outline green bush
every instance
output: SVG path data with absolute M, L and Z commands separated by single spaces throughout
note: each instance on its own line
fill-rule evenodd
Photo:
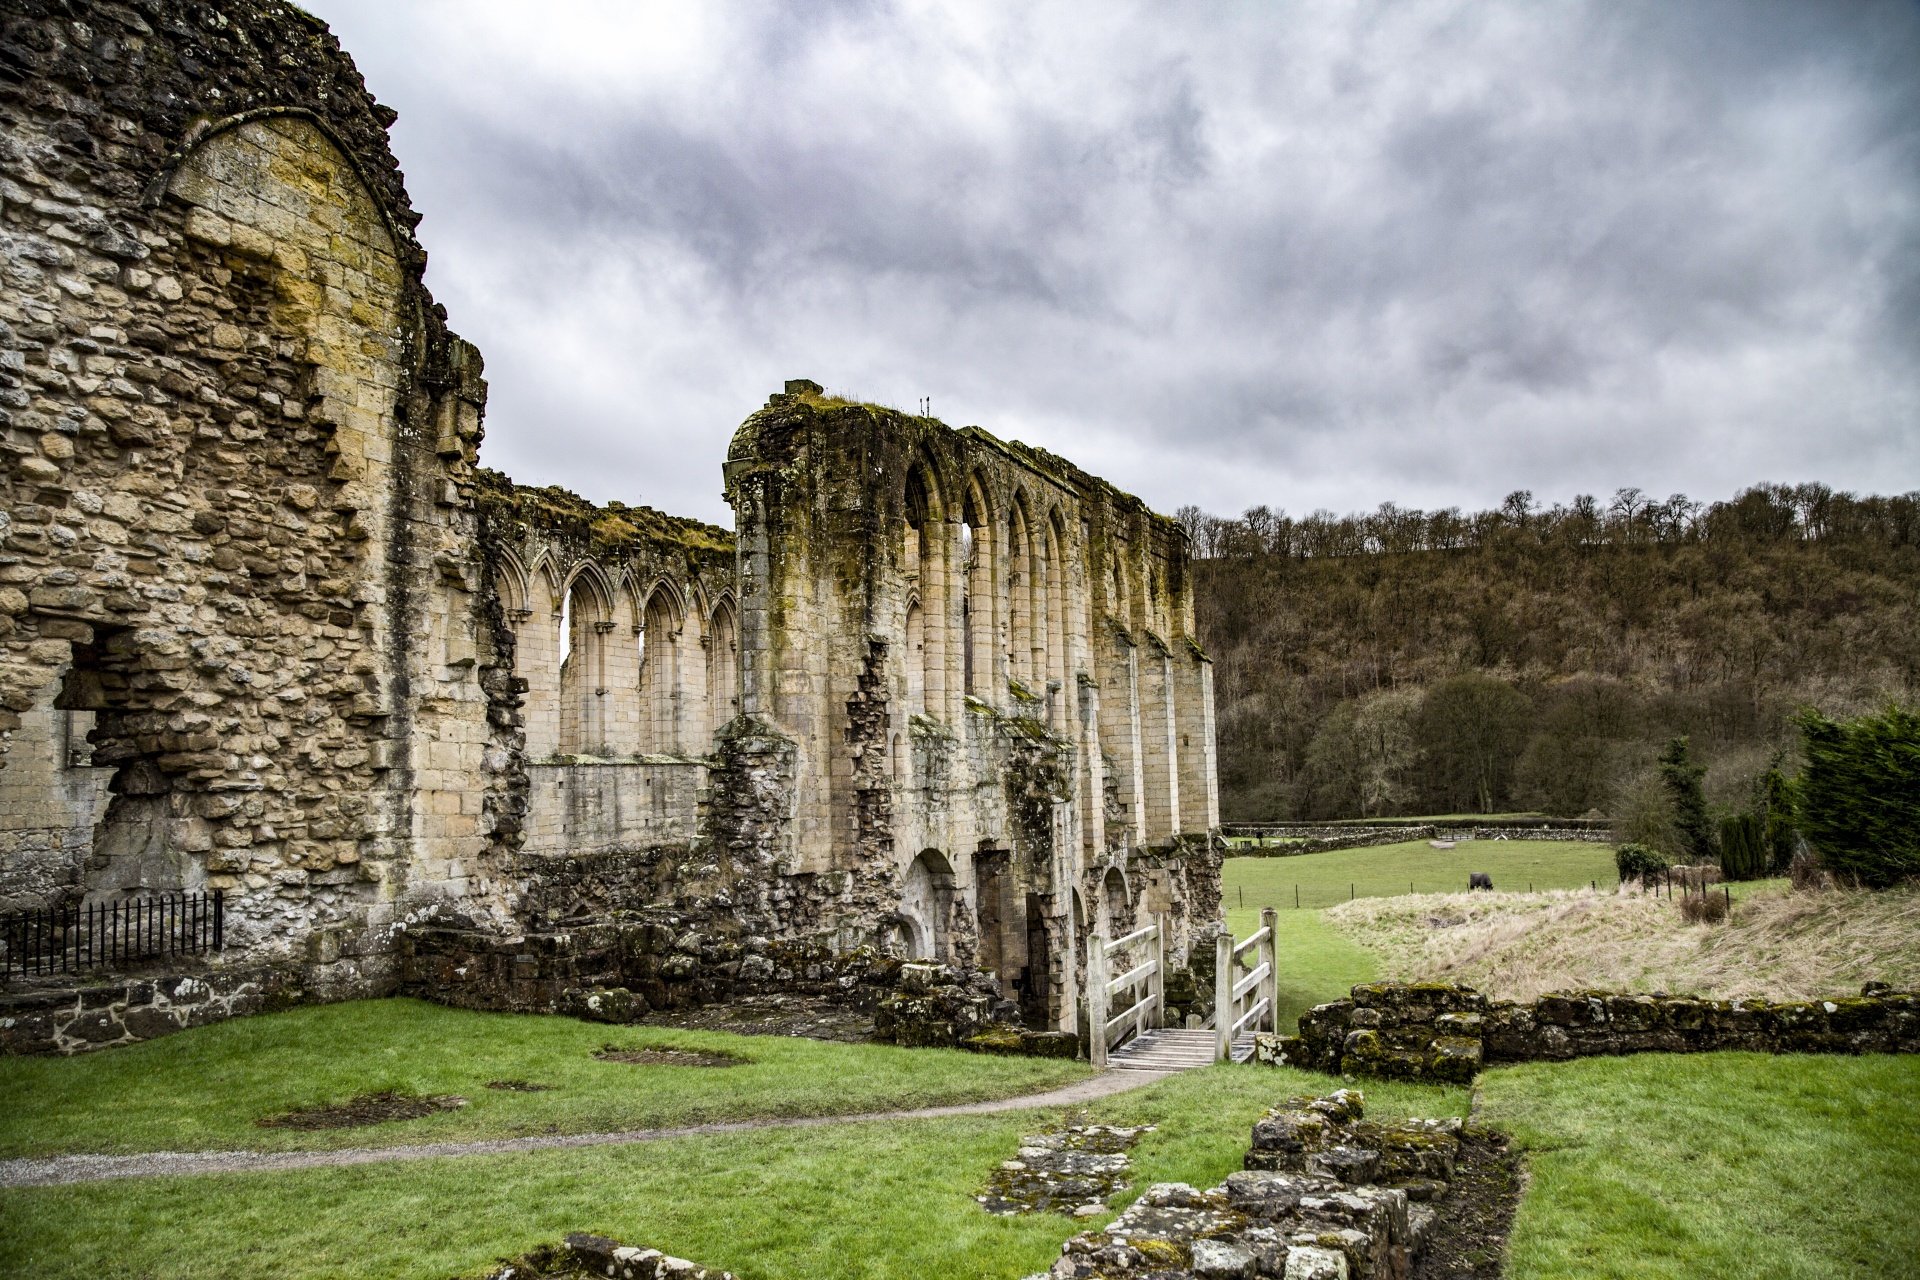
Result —
M 1750 880 L 1759 878 L 1766 873 L 1767 860 L 1762 823 L 1756 815 L 1746 814 L 1725 818 L 1720 825 L 1720 862 L 1723 875 L 1727 880 Z
M 1891 706 L 1881 713 L 1838 722 L 1809 709 L 1798 718 L 1807 762 L 1798 784 L 1798 827 L 1819 852 L 1824 868 L 1870 887 L 1885 887 L 1920 873 L 1920 713 Z
M 1666 872 L 1671 864 L 1659 852 L 1642 844 L 1624 843 L 1616 847 L 1615 856 L 1620 881 L 1636 880 L 1647 881 Z

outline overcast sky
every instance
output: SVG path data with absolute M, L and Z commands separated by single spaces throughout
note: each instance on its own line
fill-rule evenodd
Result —
M 1628 486 L 1716 499 L 1758 480 L 1810 480 L 1883 494 L 1920 487 L 1920 9 L 1896 2 L 1223 4 L 527 3 L 522 0 L 303 0 L 333 26 L 378 97 L 401 113 L 393 134 L 430 254 L 429 286 L 485 357 L 492 391 L 483 460 L 517 478 L 728 523 L 719 470 L 732 430 L 790 376 L 912 411 L 927 396 L 937 417 L 1056 450 L 1168 511 L 1190 502 L 1224 515 L 1248 507 L 1490 506 L 1518 487 L 1551 501 Z

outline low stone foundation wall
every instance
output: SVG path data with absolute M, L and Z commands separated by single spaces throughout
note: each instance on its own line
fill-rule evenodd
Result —
M 0 1055 L 17 1056 L 71 1054 L 139 1042 L 196 1026 L 307 1002 L 313 998 L 298 971 L 281 968 L 263 968 L 240 971 L 212 971 L 75 987 L 16 991 L 0 997 Z
M 1352 987 L 1349 999 L 1320 1005 L 1300 1017 L 1299 1036 L 1258 1035 L 1255 1042 L 1256 1061 L 1352 1075 L 1469 1082 L 1483 1064 L 1636 1053 L 1741 1050 L 1767 1052 L 1920 1053 L 1920 993 L 1898 992 L 1881 983 L 1867 983 L 1860 996 L 1826 1001 L 1707 1000 L 1691 996 L 1588 991 L 1548 994 L 1528 1003 L 1493 1001 L 1471 988 L 1448 984 L 1377 983 Z

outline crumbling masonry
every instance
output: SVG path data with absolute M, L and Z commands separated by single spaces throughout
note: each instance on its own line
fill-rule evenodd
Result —
M 0 419 L 6 450 L 0 484 L 0 911 L 185 889 L 224 889 L 227 948 L 187 982 L 124 986 L 113 999 L 15 991 L 3 1035 L 13 1048 L 80 1047 L 284 1000 L 418 991 L 471 1004 L 544 1009 L 615 973 L 639 1006 L 719 999 L 772 982 L 855 983 L 847 956 L 891 953 L 991 971 L 1030 1027 L 1072 1030 L 1086 934 L 1161 919 L 1177 964 L 1219 915 L 1210 665 L 1193 638 L 1187 545 L 1176 525 L 1061 458 L 791 382 L 737 432 L 723 470 L 737 532 L 513 482 L 477 466 L 486 395 L 479 352 L 453 334 L 422 282 L 426 257 L 378 105 L 322 22 L 276 0 L 7 2 L 0 36 Z

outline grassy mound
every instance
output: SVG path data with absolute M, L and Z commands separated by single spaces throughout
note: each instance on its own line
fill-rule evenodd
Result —
M 1461 982 L 1500 998 L 1527 1000 L 1549 991 L 1583 987 L 1636 991 L 1687 991 L 1718 998 L 1807 999 L 1857 993 L 1861 981 L 1878 978 L 1900 987 L 1920 986 L 1920 890 L 1792 892 L 1779 882 L 1734 886 L 1735 906 L 1727 923 L 1691 925 L 1683 920 L 1678 898 L 1575 890 L 1533 894 L 1445 894 L 1359 900 L 1324 912 L 1328 926 L 1374 955 L 1380 975 L 1396 980 Z

